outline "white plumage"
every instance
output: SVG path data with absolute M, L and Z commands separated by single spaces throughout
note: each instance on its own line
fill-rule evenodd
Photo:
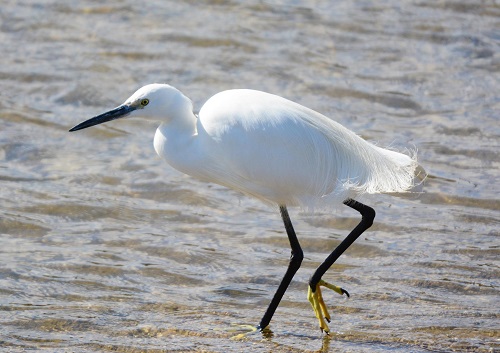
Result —
M 197 120 L 192 112 L 190 102 L 187 98 L 178 98 L 187 106 L 180 116 L 171 116 L 171 120 L 162 123 L 155 134 L 155 148 L 158 154 L 178 170 L 201 179 L 223 185 L 273 204 L 307 207 L 341 202 L 364 193 L 403 192 L 413 187 L 416 160 L 406 155 L 378 147 L 366 141 L 338 123 L 310 109 L 278 96 L 254 90 L 239 89 L 221 92 L 209 99 L 201 109 Z M 172 128 L 172 119 L 189 122 L 183 132 Z M 169 87 L 159 91 L 172 92 L 180 96 L 180 92 Z
M 321 294 L 321 285 L 348 296 L 348 291 L 323 281 L 322 276 L 338 258 L 373 222 L 375 210 L 353 199 L 363 193 L 402 192 L 409 190 L 413 185 L 417 165 L 416 158 L 378 147 L 366 141 L 338 123 L 312 110 L 278 96 L 258 91 L 240 89 L 221 92 L 209 99 L 202 108 L 198 118 L 194 115 L 191 101 L 175 88 L 164 84 L 153 84 L 142 87 L 121 105 L 110 111 L 83 122 L 69 131 L 75 131 L 108 121 L 128 116 L 136 116 L 160 121 L 154 140 L 155 151 L 172 166 L 180 171 L 198 178 L 226 186 L 270 203 L 278 204 L 291 247 L 291 256 L 288 268 L 258 327 L 262 330 L 268 326 L 279 303 L 303 259 L 303 252 L 288 215 L 287 206 L 301 206 L 305 207 L 344 204 L 358 211 L 362 216 L 361 221 L 316 270 L 309 282 L 308 298 L 312 305 L 321 329 L 328 333 L 329 314 Z

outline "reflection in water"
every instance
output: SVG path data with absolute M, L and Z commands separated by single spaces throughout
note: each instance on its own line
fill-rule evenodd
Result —
M 112 4 L 49 1 L 24 3 L 8 0 L 2 4 L 0 34 L 5 45 L 0 72 L 2 129 L 0 133 L 0 303 L 1 345 L 8 350 L 86 351 L 283 352 L 425 352 L 434 351 L 489 352 L 498 350 L 499 224 L 499 129 L 498 124 L 495 31 L 499 11 L 493 3 L 437 2 L 368 4 L 348 2 L 256 4 L 234 1 L 120 3 Z M 314 216 L 290 209 L 306 258 L 275 316 L 270 337 L 255 333 L 235 342 L 231 324 L 257 324 L 288 263 L 289 248 L 277 211 L 219 186 L 202 184 L 169 168 L 155 156 L 150 142 L 157 125 L 134 120 L 95 129 L 75 139 L 66 129 L 127 97 L 130 91 L 150 82 L 169 82 L 190 95 L 198 109 L 213 93 L 230 88 L 252 88 L 272 92 L 314 108 L 378 144 L 418 150 L 421 162 L 429 173 L 423 193 L 410 198 L 377 197 L 363 200 L 377 210 L 376 224 L 327 272 L 326 280 L 343 286 L 352 294 L 349 300 L 324 293 L 333 317 L 330 337 L 321 336 L 306 298 L 307 282 L 313 270 L 356 223 L 358 215 L 346 209 L 327 212 L 317 209 Z

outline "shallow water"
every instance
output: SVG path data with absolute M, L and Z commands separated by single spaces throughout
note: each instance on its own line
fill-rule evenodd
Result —
M 0 181 L 0 345 L 2 351 L 97 352 L 247 352 L 492 352 L 500 349 L 499 309 L 500 141 L 498 90 L 500 5 L 493 1 L 351 2 L 307 1 L 150 1 L 143 4 L 128 0 L 103 4 L 97 1 L 3 1 L 0 10 L 0 36 L 3 47 L 0 70 Z M 381 196 L 365 200 L 377 210 L 376 224 L 344 254 L 324 278 L 349 290 L 351 299 L 324 293 L 333 315 L 331 337 L 321 335 L 306 296 L 308 277 L 357 222 L 360 216 L 348 208 L 308 215 L 295 208 L 289 211 L 307 257 L 271 323 L 272 335 L 251 334 L 242 340 L 232 340 L 241 325 L 258 323 L 284 272 L 290 254 L 278 211 L 219 186 L 204 184 L 171 169 L 154 154 L 152 139 L 156 125 L 141 121 L 122 121 L 71 134 L 66 131 L 78 122 L 118 105 L 140 86 L 153 82 L 170 82 L 192 98 L 198 110 L 210 95 L 228 88 L 254 88 L 282 95 L 328 115 L 372 141 L 401 148 L 418 149 L 419 160 L 429 174 L 423 194 L 408 198 Z

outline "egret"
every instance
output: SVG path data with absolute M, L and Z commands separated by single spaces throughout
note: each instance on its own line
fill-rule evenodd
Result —
M 322 286 L 333 290 L 341 295 L 349 295 L 348 291 L 322 280 L 324 274 L 347 248 L 366 230 L 372 225 L 375 215 L 374 209 L 356 200 L 362 194 L 406 192 L 414 186 L 418 164 L 414 153 L 410 156 L 369 143 L 340 124 L 315 111 L 276 95 L 250 89 L 237 89 L 220 92 L 209 99 L 200 110 L 198 116 L 194 114 L 191 100 L 174 87 L 166 84 L 149 84 L 139 89 L 121 105 L 107 112 L 80 123 L 69 131 L 76 131 L 123 117 L 139 117 L 160 122 L 154 137 L 154 147 L 158 155 L 167 161 L 173 168 L 201 180 L 218 184 L 278 206 L 291 247 L 291 257 L 285 274 L 257 328 L 262 331 L 267 328 L 285 292 L 303 260 L 303 253 L 287 210 L 288 206 L 314 207 L 324 205 L 345 205 L 361 213 L 361 221 L 315 271 L 309 281 L 308 296 L 321 330 L 328 334 L 330 318 L 321 290 Z

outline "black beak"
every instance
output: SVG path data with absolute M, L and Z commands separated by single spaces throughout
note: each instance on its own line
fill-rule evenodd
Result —
M 79 124 L 75 126 L 69 130 L 71 132 L 83 129 L 113 120 L 121 118 L 126 116 L 136 109 L 135 107 L 128 105 L 122 105 L 112 110 L 102 114 L 94 117 Z

